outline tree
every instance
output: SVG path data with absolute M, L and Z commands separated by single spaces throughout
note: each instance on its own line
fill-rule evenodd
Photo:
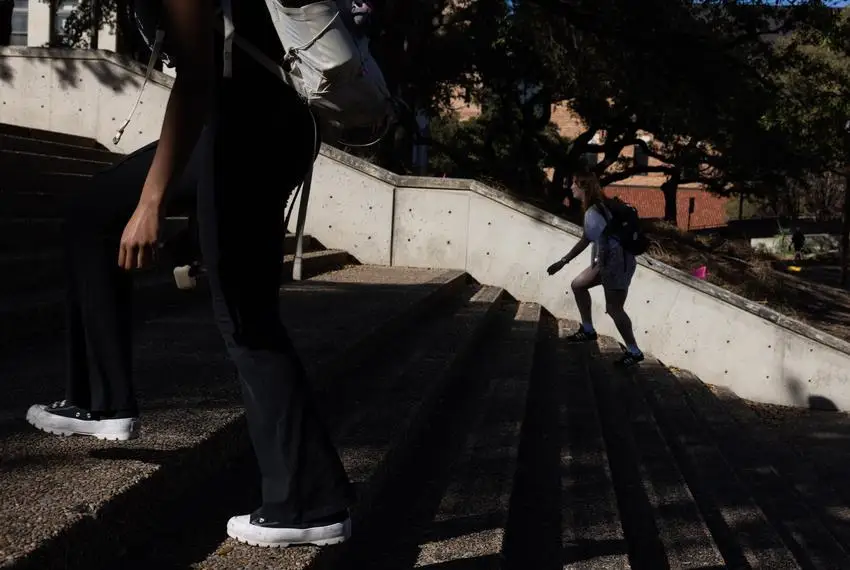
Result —
M 108 29 L 117 34 L 126 30 L 120 25 L 121 21 L 122 11 L 128 9 L 127 3 L 116 0 L 79 0 L 78 4 L 65 21 L 62 33 L 55 41 L 58 45 L 68 47 L 98 49 L 98 35 L 101 30 Z
M 830 26 L 802 30 L 780 45 L 788 56 L 789 66 L 780 74 L 783 97 L 782 104 L 777 106 L 771 120 L 785 130 L 797 133 L 797 141 L 802 151 L 812 158 L 810 173 L 814 177 L 842 176 L 846 180 L 843 203 L 842 258 L 842 284 L 848 284 L 848 260 L 850 249 L 850 41 L 846 38 L 850 30 L 850 9 L 844 8 Z
M 777 169 L 796 175 L 801 167 L 792 143 L 783 138 L 779 130 L 762 121 L 776 94 L 769 72 L 783 65 L 765 38 L 821 16 L 814 1 L 778 11 L 757 2 L 744 9 L 725 2 L 649 2 L 566 0 L 515 0 L 513 13 L 504 26 L 505 38 L 497 43 L 488 66 L 479 61 L 479 101 L 488 88 L 511 94 L 510 85 L 522 82 L 539 86 L 540 99 L 547 97 L 546 106 L 565 101 L 584 120 L 588 128 L 567 145 L 533 123 L 516 123 L 523 138 L 533 137 L 546 154 L 543 164 L 554 168 L 554 189 L 563 193 L 573 167 L 589 153 L 603 155 L 596 167 L 606 184 L 647 172 L 664 172 L 667 219 L 675 219 L 675 191 L 682 182 L 702 182 L 717 191 L 764 188 L 778 176 Z M 624 147 L 639 145 L 657 161 L 638 165 L 621 157 Z M 774 160 L 766 161 L 752 151 L 768 142 L 775 147 Z M 511 108 L 516 104 L 504 97 L 494 100 Z M 654 142 L 647 146 L 641 135 L 652 133 Z M 505 117 L 511 114 L 493 111 L 492 117 Z
M 841 218 L 845 191 L 845 176 L 831 172 L 820 175 L 808 173 L 798 179 L 792 179 L 776 187 L 775 191 L 766 194 L 758 203 L 768 215 L 794 219 L 800 216 L 809 216 L 820 222 L 833 221 Z
M 371 50 L 381 66 L 391 91 L 404 102 L 398 127 L 377 145 L 365 149 L 346 148 L 356 154 L 365 155 L 391 170 L 409 173 L 411 152 L 416 137 L 415 116 L 417 111 L 424 110 L 433 118 L 450 110 L 453 98 L 458 94 L 470 98 L 483 70 L 488 67 L 494 47 L 504 37 L 503 28 L 508 8 L 502 0 L 479 0 L 464 2 L 449 0 L 436 0 L 432 2 L 403 2 L 389 0 L 378 7 L 371 37 Z

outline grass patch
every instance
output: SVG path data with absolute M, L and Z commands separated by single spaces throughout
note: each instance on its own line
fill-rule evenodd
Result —
M 654 222 L 647 225 L 647 233 L 651 241 L 649 256 L 688 273 L 705 264 L 708 270 L 707 281 L 750 300 L 802 321 L 850 342 L 850 292 L 819 282 L 813 269 L 829 265 L 836 260 L 835 253 L 805 262 L 802 274 L 790 274 L 785 271 L 786 262 L 769 252 L 752 248 L 746 240 L 727 239 L 719 236 L 689 234 L 668 223 Z

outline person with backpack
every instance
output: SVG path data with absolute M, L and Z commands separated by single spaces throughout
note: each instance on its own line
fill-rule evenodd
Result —
M 799 227 L 796 227 L 791 239 L 792 245 L 795 253 L 794 258 L 795 261 L 799 261 L 803 259 L 803 249 L 805 245 L 806 239 L 805 235 Z
M 165 30 L 164 52 L 177 70 L 157 143 L 145 146 L 93 178 L 90 189 L 76 198 L 66 218 L 69 380 L 65 397 L 51 404 L 30 406 L 26 419 L 37 428 L 58 435 L 78 434 L 123 441 L 139 436 L 139 412 L 132 381 L 131 291 L 133 271 L 147 268 L 155 259 L 163 215 L 186 198 L 197 201 L 199 239 L 211 291 L 213 312 L 240 381 L 250 436 L 261 473 L 262 503 L 254 513 L 231 517 L 226 528 L 232 538 L 254 545 L 276 547 L 300 544 L 331 545 L 349 538 L 352 486 L 315 405 L 305 370 L 279 316 L 279 282 L 283 263 L 281 215 L 289 193 L 305 178 L 319 151 L 318 127 L 309 107 L 292 89 L 237 45 L 229 51 L 224 34 L 216 32 L 214 4 L 206 0 L 137 0 L 135 14 L 142 32 L 152 36 L 154 24 Z M 224 29 L 234 26 L 271 60 L 282 61 L 284 49 L 263 0 L 227 1 L 229 13 Z
M 647 245 L 646 238 L 639 229 L 637 213 L 632 207 L 618 200 L 606 199 L 595 174 L 586 168 L 575 174 L 571 188 L 574 198 L 581 201 L 584 217 L 582 238 L 565 256 L 548 267 L 547 272 L 551 277 L 592 245 L 591 264 L 572 281 L 572 288 L 581 320 L 580 328 L 567 339 L 571 342 L 592 342 L 598 338 L 592 320 L 590 289 L 601 284 L 605 295 L 607 313 L 612 319 L 626 344 L 626 351 L 616 364 L 626 367 L 634 365 L 645 359 L 635 340 L 631 320 L 624 308 L 630 284 L 636 269 L 636 255 L 643 253 Z

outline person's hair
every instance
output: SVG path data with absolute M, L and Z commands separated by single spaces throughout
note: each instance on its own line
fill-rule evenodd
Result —
M 587 168 L 579 168 L 574 174 L 575 183 L 583 190 L 582 209 L 585 212 L 594 206 L 603 202 L 604 195 L 597 177 L 593 171 Z

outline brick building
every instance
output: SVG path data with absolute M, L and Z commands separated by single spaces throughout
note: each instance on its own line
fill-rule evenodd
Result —
M 683 229 L 694 229 L 720 227 L 727 225 L 726 205 L 729 199 L 719 197 L 707 191 L 699 184 L 684 184 L 679 187 L 677 202 L 677 225 Z M 636 207 L 642 218 L 664 218 L 664 198 L 660 188 L 665 179 L 662 173 L 648 173 L 635 176 L 610 185 L 604 189 L 607 195 L 616 196 Z M 580 119 L 565 104 L 555 104 L 552 109 L 551 120 L 558 128 L 562 136 L 572 139 L 584 132 L 585 126 Z M 468 120 L 478 115 L 480 109 L 474 105 L 468 105 L 458 99 L 455 109 L 461 120 Z M 625 157 L 634 157 L 638 152 L 638 160 L 644 160 L 649 165 L 660 164 L 657 160 L 640 152 L 640 147 L 626 147 L 621 154 Z M 694 211 L 689 215 L 690 199 L 694 200 Z M 645 141 L 651 142 L 651 136 L 646 135 Z M 594 142 L 602 142 L 601 136 Z M 590 160 L 602 158 L 590 156 Z

